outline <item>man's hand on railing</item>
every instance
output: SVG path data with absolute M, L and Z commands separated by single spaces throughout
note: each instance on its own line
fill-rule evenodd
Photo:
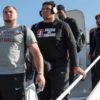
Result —
M 74 72 L 77 74 L 83 75 L 83 79 L 82 77 L 83 81 L 86 77 L 86 74 L 84 70 L 80 67 L 79 66 L 74 68 Z

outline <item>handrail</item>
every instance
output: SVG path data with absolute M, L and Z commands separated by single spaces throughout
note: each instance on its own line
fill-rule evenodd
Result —
M 80 75 L 68 88 L 55 100 L 61 100 L 73 89 L 82 78 L 84 76 Z M 86 68 L 85 73 L 89 73 L 88 72 L 97 62 L 100 58 L 100 54 L 91 64 L 92 65 L 90 65 Z
M 100 90 L 100 80 L 95 87 L 87 98 L 86 100 L 100 100 L 100 94 L 99 96 Z

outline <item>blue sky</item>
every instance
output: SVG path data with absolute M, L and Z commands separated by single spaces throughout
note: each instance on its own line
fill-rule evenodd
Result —
M 41 10 L 41 6 L 44 1 L 47 1 L 45 0 L 24 0 L 26 1 L 22 0 L 0 0 L 0 25 L 2 25 L 2 12 L 3 8 L 7 5 L 12 5 L 16 7 L 18 11 L 19 16 L 18 21 L 18 23 L 27 25 L 29 27 L 31 27 L 31 25 L 37 22 L 42 20 L 42 18 L 40 17 L 38 12 Z M 100 13 L 100 0 L 54 0 L 56 4 L 63 4 L 65 6 L 66 10 L 70 10 L 77 9 L 81 10 L 84 13 L 85 19 L 86 28 L 90 29 L 88 28 L 95 26 L 95 20 L 94 18 L 96 14 Z

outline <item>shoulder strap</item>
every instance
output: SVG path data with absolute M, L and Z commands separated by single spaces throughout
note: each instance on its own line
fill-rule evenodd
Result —
M 22 26 L 21 27 L 22 31 L 24 34 L 24 57 L 26 55 L 27 47 L 26 38 L 27 40 L 27 33 L 26 26 L 24 25 Z

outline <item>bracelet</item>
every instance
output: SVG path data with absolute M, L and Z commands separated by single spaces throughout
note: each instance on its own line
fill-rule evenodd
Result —
M 36 73 L 39 75 L 43 75 L 43 73 L 41 72 Z

